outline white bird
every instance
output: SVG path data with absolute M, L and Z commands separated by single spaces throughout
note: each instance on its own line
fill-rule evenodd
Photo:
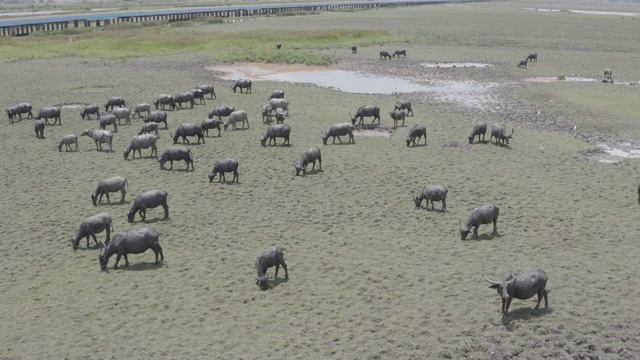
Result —
M 540 148 L 541 152 L 545 153 L 544 152 L 544 148 L 542 144 L 540 144 Z
M 577 129 L 577 124 L 574 124 L 573 131 L 575 132 Z
M 537 115 L 540 115 L 540 111 L 539 109 Z

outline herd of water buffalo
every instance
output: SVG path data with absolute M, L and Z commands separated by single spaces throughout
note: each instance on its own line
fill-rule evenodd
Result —
M 171 110 L 180 110 L 186 102 L 193 108 L 197 99 L 198 104 L 205 104 L 205 95 L 210 95 L 209 99 L 216 99 L 213 85 L 201 85 L 190 91 L 175 95 L 161 94 L 150 104 L 145 103 L 136 105 L 133 111 L 129 110 L 124 99 L 120 97 L 109 98 L 104 106 L 105 112 L 101 112 L 98 105 L 84 106 L 79 114 L 83 120 L 93 117 L 99 121 L 100 129 L 84 130 L 80 136 L 87 136 L 94 140 L 97 150 L 101 150 L 104 143 L 113 153 L 113 138 L 119 124 L 131 125 L 132 117 L 141 117 L 143 122 L 138 134 L 132 138 L 123 151 L 125 161 L 131 153 L 142 157 L 141 149 L 151 149 L 150 155 L 157 158 L 161 169 L 168 161 L 172 170 L 174 161 L 185 161 L 187 169 L 193 169 L 193 153 L 185 146 L 169 146 L 158 158 L 156 142 L 158 138 L 158 125 L 163 124 L 168 131 L 166 106 Z M 164 258 L 159 242 L 160 233 L 149 227 L 117 233 L 111 240 L 112 218 L 108 213 L 100 213 L 83 219 L 72 240 L 73 250 L 77 249 L 82 238 L 86 238 L 88 248 L 91 237 L 100 249 L 99 263 L 102 270 L 106 270 L 108 261 L 113 254 L 118 254 L 113 268 L 117 268 L 120 258 L 124 255 L 126 267 L 129 263 L 126 254 L 138 254 L 150 249 L 154 252 L 156 265 Z M 231 125 L 234 130 L 239 122 L 249 127 L 248 113 L 228 105 L 218 105 L 208 114 L 208 118 L 200 124 L 180 124 L 171 135 L 174 145 L 181 139 L 183 143 L 189 143 L 188 137 L 197 137 L 197 141 L 204 143 L 209 129 L 218 129 L 218 136 Z M 538 294 L 537 310 L 543 297 L 547 306 L 546 275 L 541 269 L 522 273 L 510 274 L 500 281 L 492 281 L 485 277 L 502 297 L 502 309 L 505 317 L 512 298 L 526 299 Z M 278 137 L 283 139 L 282 145 L 289 145 L 291 127 L 283 123 L 289 112 L 289 103 L 284 96 L 284 91 L 273 92 L 261 109 L 264 124 L 268 125 L 261 141 L 261 146 L 276 145 Z M 357 109 L 355 115 L 350 115 L 351 122 L 332 125 L 322 137 L 324 146 L 330 137 L 342 143 L 341 136 L 348 136 L 348 142 L 353 144 L 356 126 L 363 125 L 365 116 L 380 124 L 380 108 L 376 105 L 363 105 Z M 157 189 L 144 192 L 136 197 L 127 214 L 128 223 L 133 223 L 136 212 L 142 220 L 146 220 L 146 210 L 162 206 L 164 210 L 164 219 L 169 219 L 168 192 Z M 472 210 L 466 222 L 458 227 L 463 241 L 473 229 L 472 239 L 478 239 L 478 229 L 480 225 L 493 223 L 493 235 L 497 234 L 498 207 L 491 203 Z M 276 266 L 276 275 L 281 264 L 288 280 L 288 273 L 282 249 L 271 246 L 256 258 L 257 284 L 261 289 L 268 289 L 266 269 Z M 99 205 L 104 195 L 110 203 L 109 193 L 121 192 L 120 203 L 124 202 L 128 185 L 127 178 L 117 176 L 101 180 L 91 195 L 93 205 Z M 420 208 L 423 200 L 434 209 L 434 202 L 442 202 L 441 212 L 446 212 L 446 199 L 448 191 L 444 186 L 426 185 L 414 200 L 416 208 Z M 208 176 L 211 183 L 218 174 L 219 182 L 226 181 L 225 173 L 234 173 L 231 182 L 239 182 L 238 163 L 234 158 L 217 160 Z M 62 126 L 60 107 L 45 107 L 35 116 L 34 129 L 38 138 L 44 138 L 44 129 L 51 119 Z M 297 175 L 305 175 L 309 163 L 315 171 L 316 161 L 322 170 L 322 159 L 320 147 L 311 147 L 302 153 L 300 160 L 292 162 Z M 389 114 L 396 127 L 401 120 L 404 127 L 405 116 L 413 116 L 412 103 L 407 100 L 399 100 Z M 515 130 L 509 133 L 503 124 L 495 124 L 491 130 L 490 142 L 495 139 L 495 145 L 508 146 Z M 6 110 L 11 124 L 24 114 L 33 119 L 32 106 L 27 103 L 20 103 Z M 427 134 L 425 125 L 416 125 L 410 129 L 406 141 L 407 147 L 417 145 L 423 137 L 427 145 Z M 78 151 L 78 136 L 69 133 L 58 142 L 58 151 L 64 145 L 67 151 Z M 476 135 L 483 143 L 487 128 L 487 123 L 479 123 L 474 126 L 468 140 L 473 145 Z M 251 94 L 252 80 L 242 79 L 236 81 L 232 89 Z M 104 243 L 97 241 L 96 234 L 106 231 L 106 239 Z M 400 49 L 392 56 L 406 56 L 406 51 Z M 271 125 L 274 110 L 277 124 Z M 107 130 L 106 126 L 113 126 L 113 131 Z

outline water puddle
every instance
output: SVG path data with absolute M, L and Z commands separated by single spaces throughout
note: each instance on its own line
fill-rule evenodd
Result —
M 468 63 L 457 63 L 453 62 L 455 63 L 426 63 L 420 64 L 423 66 L 427 68 L 482 68 L 494 66 L 492 64 L 476 63 L 466 62 Z

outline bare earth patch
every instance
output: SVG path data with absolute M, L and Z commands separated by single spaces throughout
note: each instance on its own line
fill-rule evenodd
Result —
M 392 136 L 395 130 L 392 128 L 385 128 L 374 125 L 364 125 L 355 129 L 353 133 L 356 136 L 380 137 L 387 137 L 387 138 Z

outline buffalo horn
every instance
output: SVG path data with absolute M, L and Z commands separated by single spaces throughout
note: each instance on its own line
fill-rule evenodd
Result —
M 509 137 L 513 137 L 511 136 L 513 135 L 515 130 L 512 128 L 512 132 Z
M 486 273 L 484 275 L 485 280 L 490 283 L 492 284 L 499 285 L 500 283 L 493 281 L 487 278 Z

